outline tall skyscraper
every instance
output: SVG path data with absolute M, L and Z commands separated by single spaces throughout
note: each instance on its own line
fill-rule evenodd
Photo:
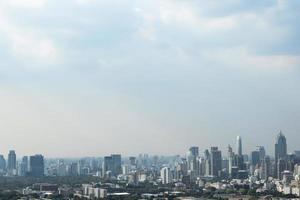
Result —
M 237 147 L 236 145 L 237 149 L 237 154 L 240 156 L 242 156 L 242 140 L 240 136 L 237 136 L 237 145 L 236 143 Z
M 189 151 L 191 152 L 192 156 L 197 157 L 199 156 L 199 147 L 193 146 L 191 147 L 190 147 Z
M 170 168 L 166 167 L 163 167 L 160 172 L 160 176 L 162 181 L 162 184 L 167 184 L 171 183 L 172 179 Z
M 192 175 L 191 175 L 192 177 L 190 178 L 194 178 L 199 175 L 199 162 L 198 158 L 199 154 L 199 148 L 194 146 L 195 147 L 190 147 L 188 152 L 187 154 L 187 158 L 188 170 L 190 170 L 190 171 Z
M 252 151 L 251 154 L 251 164 L 253 167 L 257 167 L 255 166 L 258 165 L 260 161 L 260 155 L 259 151 Z
M 3 155 L 0 155 L 0 172 L 4 172 L 6 168 L 6 161 Z
M 266 155 L 265 148 L 262 146 L 258 146 L 259 155 L 260 161 L 264 160 L 264 159 Z
M 208 149 L 206 149 L 204 153 L 205 165 L 205 175 L 207 176 L 211 175 L 211 159 L 210 154 Z
M 222 169 L 222 158 L 221 151 L 217 149 L 219 148 L 217 147 L 211 147 L 211 154 L 210 152 L 211 160 L 210 158 L 211 162 L 211 175 L 215 176 L 219 176 L 219 173 Z
M 10 150 L 8 156 L 8 161 L 7 165 L 8 173 L 11 175 L 16 175 L 16 154 L 14 150 Z
M 116 176 L 122 173 L 121 162 L 121 155 L 119 154 L 113 154 L 110 156 L 106 156 L 104 157 L 103 168 L 103 175 L 105 175 L 109 170 L 113 176 Z
M 20 176 L 24 176 L 27 175 L 29 167 L 28 156 L 23 156 L 20 166 L 19 172 L 18 172 Z
M 30 163 L 29 174 L 30 176 L 39 177 L 44 176 L 44 159 L 42 155 L 33 155 L 35 156 L 30 156 L 30 160 L 29 158 Z
M 228 155 L 228 172 L 229 176 L 231 176 L 233 164 L 234 154 L 231 146 L 229 144 L 228 147 L 228 153 L 227 151 Z
M 286 137 L 282 134 L 281 130 L 277 137 L 276 136 L 275 151 L 275 176 L 276 178 L 280 178 L 280 176 L 281 172 L 285 169 L 282 168 L 285 158 L 286 160 L 287 152 L 287 148 Z M 279 162 L 280 160 L 280 164 Z M 279 166 L 281 167 L 278 167 Z
M 111 157 L 112 157 L 113 167 L 112 171 L 113 175 L 117 176 L 118 175 L 122 173 L 121 162 L 121 155 L 119 154 L 112 154 Z

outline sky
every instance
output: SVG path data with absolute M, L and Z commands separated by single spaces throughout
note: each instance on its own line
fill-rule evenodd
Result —
M 48 157 L 102 156 L 112 153 L 120 153 L 124 155 L 135 155 L 142 153 L 165 155 L 185 154 L 190 146 L 199 146 L 201 152 L 212 146 L 217 146 L 225 152 L 227 145 L 235 146 L 237 136 L 241 135 L 245 154 L 256 149 L 257 144 L 265 146 L 267 153 L 273 155 L 275 139 L 280 130 L 286 135 L 289 153 L 299 149 L 300 114 L 300 0 L 228 0 L 224 1 L 212 0 L 21 0 L 0 0 L 0 153 L 6 155 L 9 149 L 16 149 L 17 156 L 41 153 Z

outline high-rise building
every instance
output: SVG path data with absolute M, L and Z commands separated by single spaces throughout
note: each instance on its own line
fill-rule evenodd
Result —
M 260 161 L 261 161 L 265 158 L 266 154 L 265 149 L 263 146 L 258 146 L 259 156 Z
M 44 176 L 44 157 L 41 155 L 33 155 L 35 156 L 30 156 L 29 161 L 30 165 L 29 170 L 29 174 L 30 176 L 39 177 Z
M 67 174 L 67 168 L 64 162 L 64 160 L 60 159 L 59 158 L 57 165 L 57 175 L 60 176 L 66 176 Z
M 208 149 L 206 149 L 204 153 L 205 165 L 205 175 L 207 176 L 211 175 L 211 157 Z
M 228 171 L 229 177 L 231 177 L 233 164 L 234 154 L 231 146 L 229 144 L 228 146 Z
M 190 147 L 189 151 L 187 153 L 186 159 L 187 158 L 188 169 L 190 172 L 192 177 L 190 178 L 196 178 L 199 174 L 199 162 L 198 158 L 199 154 L 199 148 L 197 147 Z
M 286 137 L 282 134 L 281 130 L 280 132 L 276 137 L 275 150 L 275 176 L 276 178 L 280 178 L 280 176 L 281 172 L 285 170 L 283 166 L 284 165 L 283 163 L 286 158 L 287 154 L 287 148 Z M 281 166 L 280 168 L 277 166 Z M 280 160 L 280 164 L 279 162 Z
M 265 158 L 261 161 L 260 172 L 260 178 L 266 180 L 271 174 L 271 161 L 269 156 L 265 156 Z
M 259 164 L 260 160 L 260 152 L 258 151 L 252 151 L 251 154 L 251 165 L 255 167 L 255 166 Z
M 16 154 L 14 150 L 10 150 L 8 155 L 8 159 L 7 168 L 9 175 L 16 175 Z
M 121 155 L 119 154 L 113 154 L 111 155 L 113 164 L 112 172 L 113 174 L 114 175 L 116 176 L 122 173 L 121 162 Z
M 28 171 L 29 171 L 28 169 L 29 167 L 28 156 L 23 156 L 20 166 L 19 173 L 20 176 L 24 176 L 27 175 Z
M 108 172 L 112 173 L 111 174 L 111 175 L 116 176 L 122 173 L 121 162 L 121 155 L 119 154 L 113 154 L 110 156 L 106 156 L 104 157 L 103 168 L 103 175 L 104 175 Z
M 131 166 L 135 166 L 136 164 L 136 157 L 131 156 L 130 158 L 129 156 L 129 161 Z
M 67 169 L 68 175 L 73 176 L 78 176 L 78 163 L 74 162 L 72 163 L 69 165 L 68 165 Z
M 236 143 L 237 147 L 236 145 L 237 149 L 237 154 L 240 156 L 242 156 L 242 140 L 240 136 L 237 136 L 237 145 Z
M 217 149 L 219 148 L 217 147 L 211 147 L 210 157 L 211 165 L 211 175 L 215 176 L 219 176 L 220 171 L 221 173 L 222 167 L 222 158 L 221 151 Z
M 3 155 L 0 155 L 0 171 L 3 172 L 5 171 L 6 167 L 6 161 Z
M 110 156 L 105 156 L 104 158 L 102 170 L 103 170 L 103 174 L 105 177 L 107 172 L 111 172 L 113 167 L 111 166 L 113 165 L 112 162 L 112 157 Z
M 162 184 L 168 184 L 172 182 L 172 178 L 170 168 L 166 167 L 163 167 L 160 172 L 160 176 L 162 181 Z
M 189 151 L 191 152 L 192 156 L 197 157 L 199 156 L 199 147 L 193 146 L 191 147 L 190 147 Z

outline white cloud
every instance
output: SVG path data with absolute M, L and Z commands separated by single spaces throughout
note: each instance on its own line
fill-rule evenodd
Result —
M 90 4 L 96 2 L 96 0 L 76 0 L 77 4 L 81 5 L 85 5 Z
M 236 20 L 233 16 L 219 17 L 205 17 L 201 15 L 201 11 L 195 9 L 192 5 L 185 2 L 175 1 L 162 1 L 159 7 L 160 13 L 160 18 L 163 23 L 168 24 L 175 24 L 184 26 L 188 25 L 193 27 L 197 30 L 201 29 L 205 31 L 220 30 L 225 30 L 234 27 Z
M 24 62 L 22 63 L 31 62 L 30 67 L 39 68 L 43 68 L 57 61 L 59 56 L 59 51 L 57 46 L 53 40 L 41 32 L 37 29 L 33 28 L 29 28 L 14 22 L 5 10 L 8 7 L 0 3 L 0 11 L 4 11 L 0 13 L 0 31 L 4 37 L 2 39 L 7 40 L 9 51 L 15 59 Z M 42 6 L 45 1 L 41 0 L 41 2 L 37 1 L 28 1 L 27 6 L 35 7 Z M 11 3 L 14 5 L 24 5 L 17 0 Z M 22 1 L 24 4 L 25 7 L 25 3 Z
M 202 53 L 203 57 L 213 62 L 217 62 L 219 65 L 226 66 L 242 68 L 244 67 L 248 68 L 261 69 L 274 69 L 281 70 L 292 69 L 300 66 L 300 56 L 288 55 L 260 55 L 252 54 L 244 48 L 238 47 L 240 48 L 232 48 L 222 49 L 211 51 L 207 51 Z
M 9 1 L 5 1 L 3 2 L 10 6 L 17 7 L 34 8 L 40 8 L 44 6 L 45 6 L 46 2 L 46 0 L 7 0 Z

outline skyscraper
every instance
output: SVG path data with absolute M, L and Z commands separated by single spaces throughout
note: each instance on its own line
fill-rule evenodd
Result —
M 275 176 L 276 178 L 280 178 L 280 175 L 283 169 L 282 168 L 277 166 L 281 166 L 285 165 L 283 163 L 286 158 L 287 154 L 287 148 L 286 137 L 282 134 L 281 130 L 280 133 L 276 136 L 275 151 Z M 280 164 L 279 162 L 280 160 Z
M 194 178 L 193 176 L 198 176 L 199 174 L 199 163 L 198 159 L 199 153 L 199 148 L 194 146 L 195 147 L 190 147 L 188 152 L 187 154 L 187 158 L 188 170 L 190 170 L 192 172 L 192 178 Z
M 237 154 L 240 156 L 242 156 L 242 140 L 240 136 L 237 136 L 237 145 L 236 143 L 237 147 L 236 145 L 237 149 Z
M 211 159 L 210 154 L 208 149 L 206 149 L 204 153 L 205 165 L 205 175 L 207 176 L 211 175 Z
M 29 174 L 30 176 L 39 177 L 44 176 L 44 159 L 42 155 L 33 155 L 35 156 L 30 156 L 30 165 Z
M 233 164 L 234 154 L 231 146 L 229 144 L 228 147 L 228 173 L 231 178 Z
M 29 166 L 28 160 L 28 156 L 23 156 L 20 166 L 20 168 L 18 174 L 21 176 L 25 176 L 27 174 Z
M 211 147 L 211 154 L 210 152 L 211 160 L 210 158 L 211 162 L 211 175 L 215 176 L 219 176 L 219 173 L 222 169 L 222 158 L 221 151 L 217 149 L 219 148 L 217 147 Z
M 7 165 L 8 173 L 11 175 L 15 175 L 16 173 L 16 154 L 14 150 L 10 150 L 8 156 L 8 161 Z
M 113 154 L 110 156 L 106 156 L 104 157 L 103 168 L 103 175 L 105 175 L 109 170 L 113 176 L 116 176 L 122 173 L 121 162 L 121 155 L 119 154 Z
M 111 157 L 112 157 L 113 167 L 112 171 L 113 175 L 117 176 L 118 175 L 122 173 L 121 162 L 121 155 L 119 154 L 112 154 Z
M 170 168 L 166 167 L 163 167 L 160 172 L 161 180 L 162 180 L 162 184 L 167 184 L 171 183 L 172 179 Z
M 260 152 L 258 151 L 252 151 L 251 154 L 251 165 L 254 167 L 256 167 L 257 163 L 258 165 L 260 161 Z
M 199 147 L 193 146 L 189 148 L 190 153 L 191 151 L 192 156 L 197 157 L 199 156 Z
M 264 160 L 264 159 L 266 155 L 265 148 L 262 146 L 258 146 L 259 155 L 260 161 Z
M 6 161 L 3 155 L 0 155 L 0 172 L 4 172 L 6 168 Z

